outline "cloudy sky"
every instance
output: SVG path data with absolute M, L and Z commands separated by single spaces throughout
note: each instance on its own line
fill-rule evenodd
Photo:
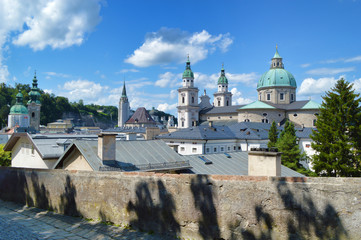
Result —
M 202 93 L 205 88 L 211 96 L 216 89 L 216 83 L 223 62 L 233 95 L 234 104 L 245 104 L 257 99 L 256 85 L 261 75 L 268 69 L 277 44 L 286 69 L 295 76 L 298 86 L 298 100 L 311 98 L 321 103 L 321 97 L 341 76 L 354 83 L 355 90 L 361 91 L 361 0 L 287 1 L 247 1 L 235 0 L 223 1 L 201 0 L 197 1 L 137 0 L 128 1 L 84 0 L 0 0 L 0 81 L 13 86 L 17 83 L 30 84 L 36 69 L 40 87 L 48 92 L 67 97 L 71 101 L 77 101 L 81 99 L 86 103 L 91 103 L 117 106 L 120 97 L 123 81 L 126 82 L 128 97 L 133 109 L 143 106 L 149 109 L 153 107 L 172 113 L 176 113 L 177 100 L 177 89 L 180 85 L 186 59 L 189 53 L 196 84 Z

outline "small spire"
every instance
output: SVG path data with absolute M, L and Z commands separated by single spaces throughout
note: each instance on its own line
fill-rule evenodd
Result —
M 274 58 L 281 58 L 281 57 L 278 52 L 278 46 L 276 43 L 276 51 L 273 57 Z
M 127 97 L 126 92 L 125 83 L 125 79 L 123 83 L 122 97 Z

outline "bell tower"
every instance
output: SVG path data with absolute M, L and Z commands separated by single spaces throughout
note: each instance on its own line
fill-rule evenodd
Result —
M 127 97 L 126 92 L 125 82 L 124 81 L 122 93 L 119 103 L 118 114 L 118 127 L 124 127 L 127 120 L 129 119 L 130 115 L 130 109 L 129 102 Z
M 198 92 L 198 88 L 194 86 L 194 75 L 191 69 L 189 58 L 188 56 L 186 64 L 186 68 L 184 72 L 183 71 L 182 86 L 178 90 L 178 128 L 186 128 L 196 126 L 199 120 L 199 115 Z
M 36 72 L 35 71 L 32 86 L 31 90 L 29 94 L 29 98 L 30 98 L 27 104 L 28 106 L 28 110 L 30 121 L 30 127 L 32 127 L 37 131 L 39 131 L 40 127 L 40 114 L 41 104 L 40 99 L 41 95 L 39 90 L 38 87 L 38 81 L 36 76 Z
M 228 91 L 228 80 L 225 75 L 225 72 L 223 64 L 222 65 L 221 74 L 218 80 L 218 90 L 215 94 L 214 92 L 214 107 L 220 107 L 231 106 L 232 104 L 232 93 Z

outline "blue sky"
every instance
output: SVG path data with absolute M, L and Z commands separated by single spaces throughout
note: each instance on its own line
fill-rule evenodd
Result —
M 175 114 L 177 103 L 177 89 L 180 85 L 186 59 L 189 53 L 192 69 L 195 74 L 195 84 L 202 94 L 205 88 L 211 97 L 216 90 L 216 83 L 223 62 L 233 95 L 234 104 L 244 104 L 256 100 L 257 96 L 256 86 L 260 76 L 269 69 L 270 60 L 274 54 L 276 43 L 283 59 L 285 68 L 295 76 L 298 85 L 297 100 L 311 99 L 321 102 L 321 96 L 333 86 L 336 80 L 342 77 L 353 83 L 356 90 L 361 93 L 361 0 L 295 1 L 214 1 L 210 0 L 186 1 L 134 0 L 130 1 L 80 0 L 35 0 L 31 1 L 9 0 L 0 0 L 0 81 L 12 85 L 16 83 L 30 84 L 36 69 L 39 82 L 39 87 L 56 95 L 68 97 L 70 101 L 78 101 L 82 99 L 86 103 L 91 103 L 117 106 L 120 97 L 123 80 L 125 80 L 130 104 L 133 109 L 143 106 L 149 109 L 153 107 Z

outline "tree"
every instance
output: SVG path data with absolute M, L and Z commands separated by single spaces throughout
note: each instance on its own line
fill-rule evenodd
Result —
M 0 166 L 11 166 L 11 153 L 7 151 L 4 151 L 3 149 L 4 145 L 0 144 Z
M 303 164 L 299 163 L 306 158 L 305 154 L 301 152 L 297 142 L 296 131 L 292 122 L 286 121 L 284 129 L 281 133 L 276 145 L 279 152 L 282 152 L 281 161 L 282 165 L 292 169 L 302 174 L 308 175 L 312 175 L 312 172 L 301 165 Z
M 313 168 L 318 175 L 325 176 L 333 176 L 352 177 L 361 176 L 361 125 L 361 112 L 359 95 L 353 89 L 353 85 L 341 78 L 331 90 L 327 92 L 323 99 L 319 115 L 316 122 L 317 131 L 313 131 L 313 135 L 311 135 L 313 142 L 311 145 L 316 152 L 312 158 Z
M 269 147 L 267 148 L 272 148 L 276 147 L 276 145 L 278 137 L 277 127 L 275 121 L 273 121 L 271 127 L 269 131 L 268 138 L 269 136 L 269 141 L 267 145 Z

